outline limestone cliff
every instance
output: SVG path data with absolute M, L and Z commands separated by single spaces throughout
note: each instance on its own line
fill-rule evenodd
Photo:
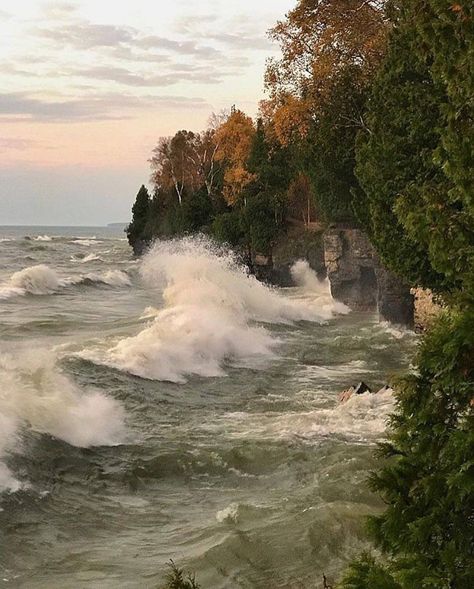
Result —
M 384 267 L 364 232 L 359 229 L 340 227 L 334 227 L 327 230 L 324 235 L 324 257 L 327 273 L 334 298 L 343 302 L 353 309 L 365 311 L 378 310 L 381 319 L 394 323 L 412 327 L 414 314 L 414 298 L 410 291 L 410 286 Z

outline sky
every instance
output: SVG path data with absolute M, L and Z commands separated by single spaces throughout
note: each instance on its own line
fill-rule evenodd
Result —
M 75 225 L 101 225 L 129 220 L 131 206 L 140 185 L 149 181 L 148 158 L 159 137 L 171 135 L 179 129 L 202 130 L 211 114 L 235 105 L 252 116 L 256 114 L 259 100 L 263 97 L 263 77 L 266 57 L 278 54 L 278 47 L 270 43 L 265 32 L 295 4 L 295 0 L 102 0 L 40 1 L 36 0 L 0 0 L 0 224 Z

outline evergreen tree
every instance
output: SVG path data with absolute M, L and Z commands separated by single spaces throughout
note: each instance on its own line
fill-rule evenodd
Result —
M 432 286 L 444 294 L 449 306 L 434 328 L 424 337 L 416 363 L 416 370 L 397 384 L 397 410 L 390 423 L 389 441 L 381 446 L 381 453 L 387 460 L 384 467 L 371 477 L 371 487 L 381 495 L 387 507 L 382 514 L 370 520 L 370 532 L 385 556 L 385 565 L 367 557 L 354 563 L 341 585 L 345 589 L 368 586 L 376 574 L 385 574 L 381 587 L 399 587 L 403 589 L 467 589 L 474 586 L 474 283 L 473 278 L 474 218 L 472 185 L 465 179 L 472 176 L 470 153 L 472 142 L 461 158 L 464 138 L 453 137 L 453 128 L 472 117 L 472 102 L 459 103 L 459 98 L 472 81 L 462 58 L 447 51 L 447 46 L 473 48 L 474 39 L 473 26 L 460 24 L 455 20 L 464 7 L 432 1 L 414 0 L 410 3 L 392 2 L 394 26 L 387 57 L 376 82 L 367 120 L 370 133 L 360 140 L 358 152 L 358 174 L 366 195 L 360 202 L 361 217 L 367 224 L 374 243 L 386 261 L 402 275 L 419 284 Z M 451 88 L 454 62 L 461 91 Z
M 338 221 L 356 223 L 352 204 L 353 194 L 360 190 L 355 173 L 355 143 L 357 134 L 361 127 L 367 92 L 366 86 L 360 83 L 361 73 L 360 68 L 356 66 L 347 66 L 333 82 L 331 87 L 319 106 L 309 132 L 307 139 L 303 145 L 303 163 L 312 182 L 318 209 L 327 222 Z
M 135 202 L 132 208 L 132 220 L 127 229 L 127 238 L 131 246 L 139 239 L 145 239 L 148 237 L 143 234 L 148 221 L 148 215 L 150 207 L 150 196 L 146 187 L 142 185 L 137 194 Z

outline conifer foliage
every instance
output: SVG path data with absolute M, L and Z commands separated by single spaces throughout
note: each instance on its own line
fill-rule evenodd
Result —
M 391 2 L 390 13 L 393 25 L 387 55 L 376 78 L 366 117 L 368 131 L 358 138 L 357 172 L 363 191 L 360 198 L 360 217 L 385 261 L 403 277 L 442 293 L 447 310 L 422 341 L 414 371 L 397 384 L 397 409 L 390 423 L 388 442 L 379 447 L 386 466 L 371 476 L 371 488 L 381 496 L 387 507 L 381 515 L 370 519 L 370 532 L 384 559 L 365 557 L 353 563 L 342 582 L 341 588 L 384 587 L 406 589 L 468 589 L 474 586 L 474 232 L 473 142 L 474 116 L 472 61 L 474 38 L 472 3 L 413 0 Z

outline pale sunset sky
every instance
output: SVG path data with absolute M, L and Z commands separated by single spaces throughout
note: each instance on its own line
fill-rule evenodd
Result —
M 75 225 L 101 225 L 129 220 L 131 204 L 141 183 L 147 183 L 149 178 L 148 158 L 159 137 L 169 135 L 182 128 L 198 131 L 205 127 L 209 115 L 234 104 L 254 117 L 263 92 L 264 60 L 279 50 L 267 40 L 266 31 L 295 4 L 295 0 L 165 0 L 86 0 L 47 2 L 35 0 L 0 0 L 0 224 Z

